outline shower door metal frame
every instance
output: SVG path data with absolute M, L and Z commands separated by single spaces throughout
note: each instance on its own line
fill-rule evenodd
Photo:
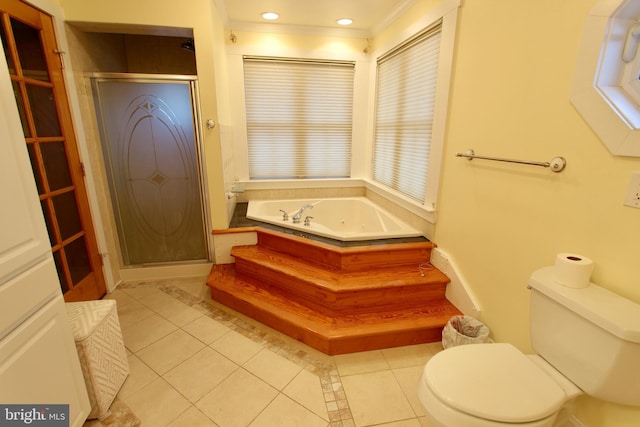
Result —
M 171 265 L 181 265 L 211 261 L 213 252 L 211 236 L 209 232 L 211 222 L 209 206 L 208 188 L 206 181 L 206 172 L 204 150 L 202 140 L 201 118 L 199 106 L 199 93 L 196 75 L 123 73 L 88 73 L 87 75 L 90 79 L 95 104 L 100 104 L 100 98 L 96 86 L 97 81 L 118 81 L 135 83 L 182 82 L 189 82 L 191 94 L 191 101 L 193 112 L 193 121 L 195 137 L 195 143 L 196 165 L 198 173 L 198 184 L 202 202 L 201 211 L 205 243 L 206 259 L 160 262 L 128 265 L 124 267 L 137 267 Z M 100 134 L 100 142 L 110 195 L 111 208 L 115 218 L 120 212 L 112 192 L 111 183 L 112 177 L 111 164 L 105 152 L 104 143 L 106 136 L 102 121 L 97 115 L 101 112 L 96 107 L 96 116 L 97 124 Z M 115 226 L 119 231 L 121 219 L 117 218 Z M 117 244 L 121 251 L 125 250 L 121 244 Z M 118 240 L 120 240 L 120 232 L 118 232 Z M 124 253 L 120 254 L 124 259 Z

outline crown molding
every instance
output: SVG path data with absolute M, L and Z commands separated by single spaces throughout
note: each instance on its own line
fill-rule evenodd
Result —
M 381 21 L 372 27 L 370 31 L 372 37 L 380 33 L 390 25 L 404 13 L 414 4 L 416 0 L 404 0 L 398 7 L 385 17 L 385 19 Z
M 254 23 L 246 22 L 230 21 L 225 24 L 225 29 L 230 30 L 252 32 L 287 34 L 312 35 L 357 38 L 359 39 L 371 37 L 371 32 L 366 30 L 360 30 L 344 28 L 339 28 L 315 26 L 306 26 L 271 23 Z
M 286 24 L 230 21 L 224 4 L 224 0 L 215 0 L 215 5 L 224 24 L 224 28 L 228 30 L 269 33 L 315 35 L 341 37 L 364 39 L 371 38 L 378 34 L 385 29 L 410 8 L 414 4 L 416 0 L 405 0 L 398 5 L 399 6 L 386 16 L 384 20 L 376 24 L 370 29 L 356 29 L 313 26 L 291 25 Z

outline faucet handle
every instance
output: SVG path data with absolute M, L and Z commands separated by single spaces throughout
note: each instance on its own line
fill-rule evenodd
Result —
M 284 221 L 288 221 L 288 213 L 285 211 L 281 209 L 279 211 L 283 213 L 283 217 L 282 220 Z
M 304 225 L 306 226 L 310 226 L 310 220 L 314 218 L 311 216 L 306 216 L 304 221 Z

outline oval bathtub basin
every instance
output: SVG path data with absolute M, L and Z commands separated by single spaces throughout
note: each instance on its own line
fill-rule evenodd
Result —
M 423 236 L 420 231 L 408 225 L 383 209 L 365 197 L 346 198 L 269 200 L 249 200 L 246 217 L 251 219 L 342 241 L 352 241 Z M 313 206 L 302 213 L 299 223 L 295 224 L 293 218 L 305 204 Z M 289 220 L 283 221 L 283 214 L 280 210 L 286 211 Z M 305 225 L 305 217 L 312 217 L 309 221 L 309 225 Z

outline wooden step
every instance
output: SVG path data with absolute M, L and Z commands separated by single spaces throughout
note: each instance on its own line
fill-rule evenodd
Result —
M 328 354 L 336 354 L 436 341 L 441 340 L 441 331 L 451 317 L 461 313 L 444 297 L 449 278 L 434 267 L 422 275 L 417 265 L 428 261 L 433 244 L 429 242 L 392 244 L 352 247 L 339 247 L 270 230 L 257 228 L 257 245 L 235 246 L 231 252 L 236 264 L 214 265 L 207 281 L 213 299 Z
M 340 354 L 436 341 L 441 340 L 441 331 L 451 316 L 461 314 L 444 297 L 430 301 L 429 305 L 410 309 L 385 310 L 381 309 L 364 313 L 335 313 L 331 315 L 315 310 L 272 291 L 269 287 L 260 286 L 245 280 L 237 275 L 233 264 L 214 265 L 207 283 L 211 289 L 212 298 L 242 313 L 329 355 Z
M 435 298 L 441 298 L 445 291 L 449 278 L 435 268 L 425 272 L 423 277 L 416 264 L 406 265 L 393 265 L 387 268 L 374 268 L 364 271 L 345 271 L 333 269 L 257 245 L 234 247 L 231 253 L 235 258 L 235 270 L 239 276 L 257 283 L 262 283 L 281 290 L 300 303 L 319 310 L 328 311 L 346 311 L 360 312 L 373 310 L 381 307 L 389 309 L 415 307 L 420 307 Z
M 401 243 L 346 247 L 335 246 L 325 243 L 312 240 L 267 229 L 257 228 L 258 246 L 301 258 L 327 267 L 344 271 L 359 271 L 382 267 L 386 268 L 396 265 L 418 265 L 429 260 L 434 244 L 428 241 L 412 243 Z

